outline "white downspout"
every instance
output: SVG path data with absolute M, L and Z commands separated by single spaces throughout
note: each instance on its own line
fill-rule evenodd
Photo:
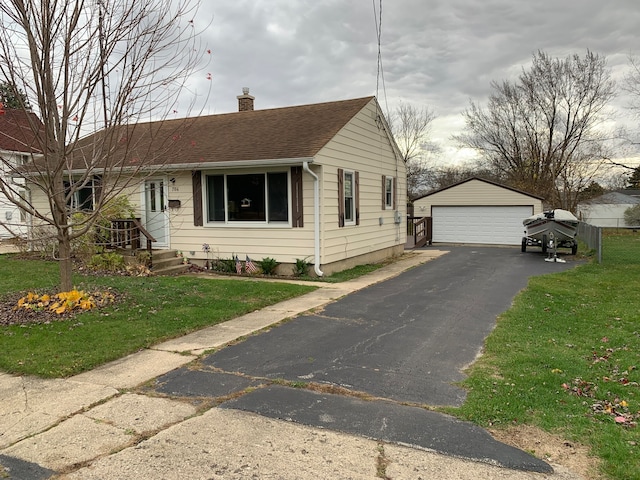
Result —
M 323 273 L 320 269 L 320 219 L 319 196 L 319 177 L 310 169 L 307 161 L 303 161 L 303 169 L 313 177 L 314 181 L 314 271 L 318 277 L 322 277 Z

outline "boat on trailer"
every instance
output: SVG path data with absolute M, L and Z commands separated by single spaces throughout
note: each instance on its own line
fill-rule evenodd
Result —
M 522 239 L 522 252 L 526 251 L 527 246 L 538 246 L 542 248 L 542 252 L 546 253 L 549 248 L 565 247 L 571 249 L 571 253 L 575 255 L 577 251 L 577 242 L 576 238 L 579 221 L 572 213 L 566 210 L 558 209 L 554 209 L 534 215 L 523 220 L 523 224 L 525 228 L 525 235 Z

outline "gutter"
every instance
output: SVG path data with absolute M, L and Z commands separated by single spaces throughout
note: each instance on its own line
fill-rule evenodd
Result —
M 314 183 L 314 270 L 317 276 L 322 278 L 323 273 L 320 269 L 320 220 L 319 197 L 319 180 L 317 175 L 309 168 L 308 161 L 304 160 L 303 163 L 303 169 L 313 177 Z
M 104 167 L 90 167 L 95 174 L 103 174 L 107 172 L 127 173 L 158 172 L 188 170 L 215 170 L 239 168 L 250 168 L 275 166 L 279 167 L 286 166 L 299 166 L 301 162 L 313 162 L 313 158 L 305 157 L 298 158 L 272 159 L 248 160 L 243 160 L 219 162 L 195 162 L 155 164 L 151 165 L 145 165 L 143 161 L 141 166 L 119 166 L 115 165 L 105 169 Z M 86 168 L 65 170 L 65 174 L 81 174 L 86 172 Z M 33 176 L 41 176 L 42 172 L 34 172 Z

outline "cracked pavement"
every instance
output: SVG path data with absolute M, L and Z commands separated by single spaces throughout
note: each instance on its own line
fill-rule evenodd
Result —
M 413 268 L 446 253 L 427 248 L 363 278 L 337 285 L 327 285 L 310 294 L 159 345 L 75 377 L 53 381 L 0 375 L 0 473 L 9 479 L 176 478 L 442 478 L 579 479 L 576 475 L 554 464 L 554 472 L 515 470 L 507 463 L 491 462 L 492 451 L 477 453 L 460 451 L 449 456 L 438 455 L 440 440 L 458 436 L 460 448 L 473 428 L 486 447 L 504 445 L 492 440 L 483 430 L 411 405 L 410 374 L 436 379 L 435 366 L 418 365 L 426 350 L 387 366 L 382 358 L 397 341 L 416 342 L 416 335 L 407 333 L 417 322 L 418 315 L 411 307 L 418 297 L 405 297 L 397 313 L 401 324 L 380 332 L 368 325 L 375 316 L 393 313 L 386 301 L 393 292 L 378 290 L 379 282 L 395 278 L 402 293 L 421 268 Z M 339 386 L 366 393 L 375 388 L 373 395 L 386 400 L 370 401 L 340 392 L 292 388 L 290 382 L 307 383 L 309 374 L 320 384 Z M 370 286 L 380 302 L 361 302 L 352 294 Z M 369 338 L 350 344 L 346 332 L 369 331 Z M 321 335 L 304 344 L 299 340 L 310 324 Z M 431 435 L 432 446 L 425 445 L 425 428 L 432 428 L 438 420 L 440 435 Z M 299 348 L 297 360 L 286 362 L 286 355 L 283 346 Z M 439 295 L 455 287 L 455 282 L 443 282 L 442 290 L 424 289 Z M 174 388 L 181 377 L 190 381 L 190 391 Z M 371 363 L 362 366 L 352 359 L 355 354 L 366 356 Z M 333 302 L 342 298 L 349 303 L 348 315 Z M 463 353 L 464 361 L 472 361 L 477 352 L 475 347 Z M 295 318 L 257 335 L 252 333 L 291 318 Z M 307 313 L 321 305 L 325 309 L 319 317 Z M 264 341 L 273 345 L 258 356 L 259 346 Z M 391 373 L 404 373 L 399 384 L 394 384 Z M 443 349 L 437 356 L 440 361 L 446 357 L 445 345 L 434 345 Z M 224 346 L 240 337 L 248 338 L 237 345 Z M 236 360 L 253 357 L 254 366 Z M 460 390 L 446 382 L 429 382 Z M 211 357 L 202 354 L 213 349 L 220 349 Z M 457 458 L 466 456 L 485 463 Z M 219 376 L 208 382 L 207 375 Z M 278 341 L 268 335 L 281 335 Z

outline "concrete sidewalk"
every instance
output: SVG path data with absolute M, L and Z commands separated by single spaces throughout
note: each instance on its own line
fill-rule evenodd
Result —
M 19 479 L 61 478 L 76 479 L 221 479 L 266 478 L 291 479 L 309 478 L 370 479 L 380 478 L 403 479 L 417 478 L 460 479 L 556 479 L 577 480 L 582 477 L 554 464 L 555 473 L 549 475 L 515 471 L 359 437 L 262 417 L 251 413 L 215 408 L 199 400 L 187 402 L 140 394 L 135 388 L 161 375 L 195 360 L 205 352 L 291 317 L 324 305 L 345 295 L 399 274 L 407 269 L 430 260 L 447 252 L 429 249 L 410 253 L 398 261 L 363 277 L 339 284 L 313 284 L 321 287 L 313 292 L 156 346 L 71 378 L 48 380 L 0 374 L 0 478 Z

